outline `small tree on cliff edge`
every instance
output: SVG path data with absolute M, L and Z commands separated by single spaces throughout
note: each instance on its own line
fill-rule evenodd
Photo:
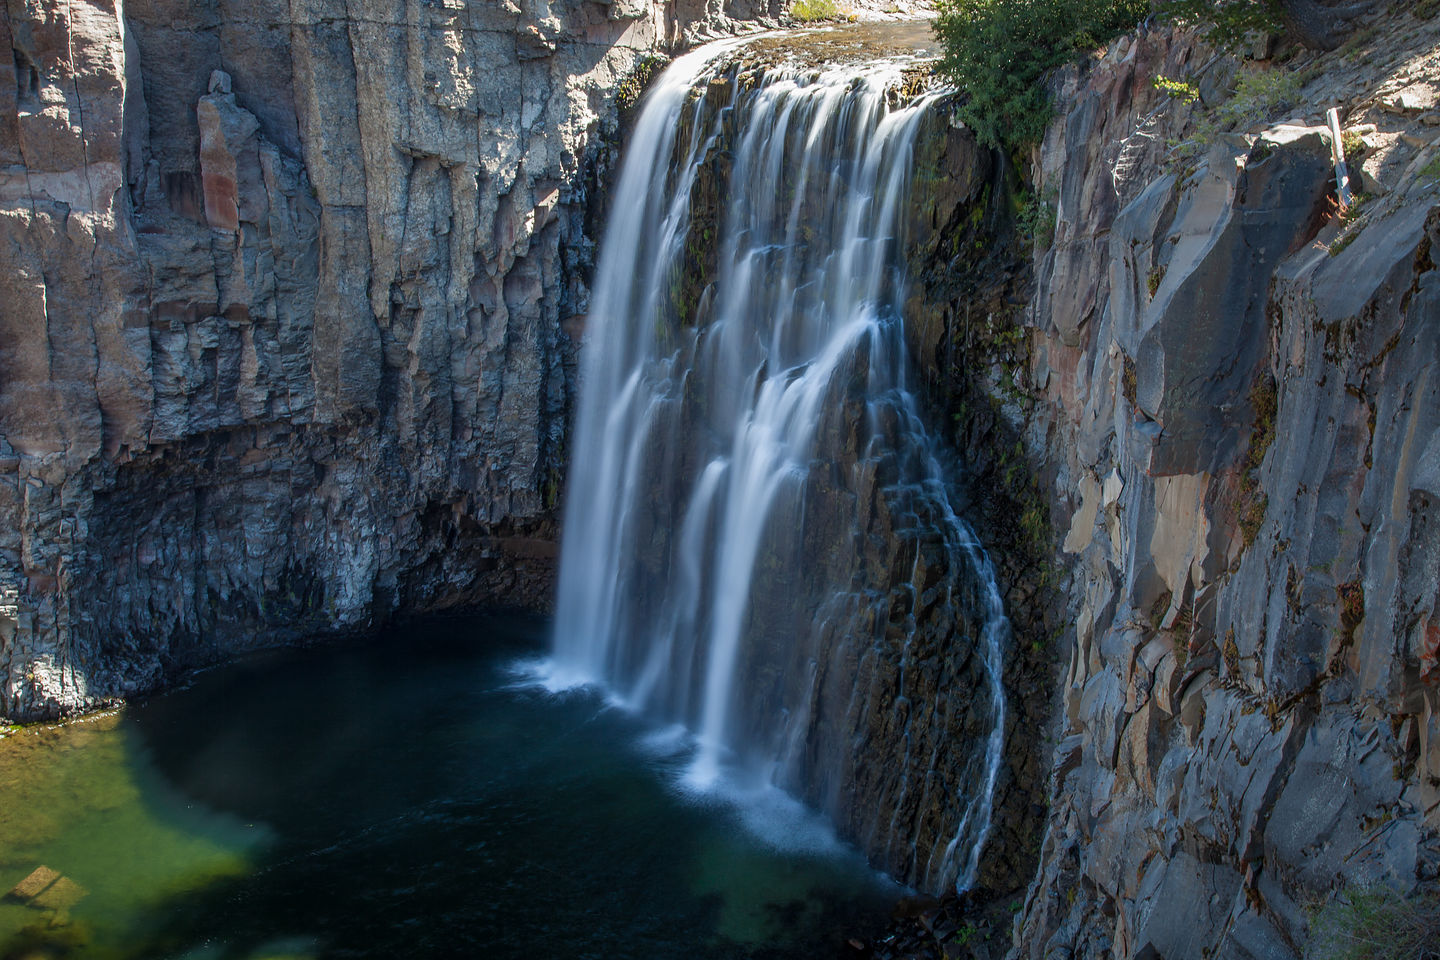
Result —
M 1050 70 L 1130 29 L 1154 11 L 1167 18 L 1207 24 L 1207 39 L 1220 46 L 1238 45 L 1251 31 L 1275 32 L 1285 27 L 1305 46 L 1329 50 L 1341 43 L 1352 20 L 1376 7 L 1378 0 L 1010 0 L 938 0 L 935 30 L 945 52 L 936 70 L 969 97 L 958 111 L 983 145 L 1018 150 L 1039 141 L 1052 112 L 1040 80 Z
M 1155 6 L 1165 15 L 1178 19 L 1208 24 L 1207 39 L 1219 46 L 1239 45 L 1251 31 L 1271 33 L 1285 29 L 1302 44 L 1313 49 L 1330 50 L 1340 45 L 1354 19 L 1376 8 L 1377 0 L 1163 0 Z
M 1040 140 L 1052 110 L 1040 81 L 1046 71 L 1074 59 L 1080 51 L 1091 49 L 1137 24 L 1150 10 L 1150 0 L 939 0 L 935 29 L 945 51 L 937 71 L 970 98 L 959 108 L 961 117 L 983 145 L 1017 149 Z

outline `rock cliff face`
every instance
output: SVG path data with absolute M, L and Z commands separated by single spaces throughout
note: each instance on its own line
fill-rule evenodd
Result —
M 1024 316 L 1018 369 L 996 368 L 990 382 L 1050 487 L 1069 586 L 1072 643 L 1060 687 L 1050 810 L 1038 876 L 1016 925 L 1021 957 L 1293 957 L 1306 943 L 1305 905 L 1350 885 L 1380 882 L 1407 893 L 1440 871 L 1440 593 L 1440 276 L 1433 253 L 1440 241 L 1437 141 L 1418 116 L 1434 109 L 1435 25 L 1399 14 L 1375 39 L 1304 71 L 1284 97 L 1259 98 L 1234 134 L 1205 132 L 1199 121 L 1225 99 L 1238 65 L 1170 32 L 1125 39 L 1062 84 L 1063 111 L 1036 157 L 1037 192 L 1058 209 L 1054 243 L 1037 257 L 1035 293 Z M 1351 223 L 1336 215 L 1330 141 L 1319 112 L 1334 103 L 1370 141 L 1362 180 L 1375 196 Z M 1171 100 L 1151 85 L 1157 74 L 1194 80 L 1202 101 Z M 1370 65 L 1369 86 L 1336 77 L 1356 62 Z
M 937 433 L 960 462 L 950 472 L 957 511 L 971 524 L 993 563 L 1012 633 L 1005 650 L 1003 680 L 1008 703 L 1003 758 L 997 781 L 991 832 L 977 878 L 980 889 L 1001 895 L 1002 909 L 1019 896 L 1034 872 L 1044 817 L 1046 749 L 1041 740 L 1052 712 L 1054 640 L 1060 632 L 1064 605 L 1053 581 L 1051 546 L 1044 532 L 1049 501 L 1036 482 L 1017 428 L 1004 417 L 1006 393 L 997 377 L 1024 352 L 1011 319 L 1025 292 L 1026 256 L 1007 225 L 1011 170 L 999 153 L 982 148 L 956 116 L 956 96 L 937 99 L 922 124 L 915 146 L 915 168 L 905 233 L 905 256 L 909 266 L 909 291 L 904 307 L 907 347 L 918 362 L 918 390 L 926 400 Z M 964 647 L 949 639 L 944 656 L 953 657 Z
M 1304 945 L 1306 901 L 1367 880 L 1406 890 L 1436 878 L 1440 852 L 1440 428 L 1440 143 L 1406 115 L 1435 119 L 1436 27 L 1399 13 L 1374 42 L 1318 66 L 1287 108 L 1273 101 L 1231 134 L 1195 135 L 1202 112 L 1225 100 L 1237 67 L 1179 34 L 1146 33 L 1063 78 L 1062 113 L 1035 159 L 1036 193 L 1059 212 L 1026 298 L 1002 234 L 1010 170 L 937 118 L 921 146 L 909 255 L 917 287 L 908 334 L 938 403 L 954 414 L 982 537 L 996 549 L 1018 640 L 1009 670 L 1021 743 L 1042 733 L 1046 637 L 1066 623 L 1049 815 L 1029 804 L 1040 749 L 1016 749 L 1003 776 L 994 854 L 980 879 L 997 889 L 1021 880 L 1038 845 L 1039 873 L 1016 924 L 1023 957 L 1288 957 Z M 11 1 L 0 9 L 0 206 L 0 716 L 41 718 L 158 684 L 167 672 L 257 644 L 470 601 L 542 605 L 549 585 L 575 338 L 583 327 L 592 241 L 584 218 L 619 84 L 649 52 L 777 9 L 770 1 L 648 3 L 643 0 L 68 2 Z M 1334 215 L 1328 138 L 1314 109 L 1334 101 L 1378 127 L 1360 179 L 1374 198 L 1352 224 Z M 1054 617 L 1035 512 L 1048 502 L 1067 579 Z M 1194 79 L 1202 101 L 1187 105 L 1152 88 L 1156 75 Z M 1391 61 L 1368 87 L 1342 83 L 1343 62 Z M 1043 483 L 1034 490 L 1015 475 L 1024 454 Z
M 655 3 L 638 0 L 237 0 L 38 3 L 16 0 L 0 9 L 0 187 L 0 716 L 47 717 L 160 683 L 166 670 L 317 630 L 365 627 L 389 615 L 475 601 L 541 605 L 548 597 L 573 348 L 585 312 L 592 241 L 583 216 L 601 131 L 613 127 L 617 90 L 646 54 L 772 11 L 767 0 Z

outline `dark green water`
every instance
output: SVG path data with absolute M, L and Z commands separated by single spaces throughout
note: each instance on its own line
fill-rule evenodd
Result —
M 814 823 L 787 814 L 762 817 L 769 833 L 793 841 L 785 851 L 759 840 L 735 806 L 688 798 L 673 788 L 687 755 L 654 748 L 658 738 L 639 721 L 586 693 L 557 698 L 518 681 L 512 665 L 542 652 L 546 624 L 533 620 L 487 617 L 412 625 L 368 645 L 282 652 L 203 674 L 191 686 L 111 715 L 60 728 L 20 730 L 0 741 L 0 892 L 43 865 L 63 875 L 85 895 L 67 909 L 0 901 L 0 957 L 191 958 L 467 957 L 571 960 L 831 957 L 847 936 L 877 928 L 898 891 L 825 838 Z

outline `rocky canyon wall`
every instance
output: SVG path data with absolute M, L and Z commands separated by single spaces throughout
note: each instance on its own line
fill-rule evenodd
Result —
M 645 0 L 135 0 L 8 1 L 0 14 L 0 264 L 0 716 L 47 717 L 159 684 L 168 670 L 319 630 L 368 627 L 391 615 L 471 602 L 547 604 L 574 348 L 587 304 L 586 278 L 594 244 L 584 217 L 601 134 L 612 127 L 620 84 L 646 55 L 773 12 L 767 0 L 652 2 Z
M 972 516 L 997 561 L 1017 635 L 1006 678 L 1016 704 L 985 885 L 1009 889 L 1040 867 L 1015 926 L 1022 957 L 1290 957 L 1304 948 L 1307 902 L 1373 880 L 1406 891 L 1436 879 L 1440 855 L 1440 366 L 1440 146 L 1436 139 L 1436 27 L 1399 14 L 1371 41 L 1300 73 L 1289 105 L 1199 136 L 1205 116 L 1231 102 L 1238 63 L 1164 30 L 1122 40 L 1059 82 L 1062 111 L 1029 171 L 1038 205 L 1057 211 L 1027 276 L 1003 242 L 1015 174 L 937 112 L 917 152 L 907 336 L 966 463 Z M 37 719 L 158 685 L 173 670 L 315 631 L 368 627 L 392 615 L 476 602 L 543 606 L 550 585 L 576 341 L 583 326 L 595 234 L 586 226 L 621 83 L 648 53 L 779 11 L 770 0 L 651 3 L 640 0 L 262 0 L 206 3 L 7 0 L 0 8 L 0 222 L 0 716 Z M 1337 215 L 1321 108 L 1342 105 L 1347 126 L 1375 123 L 1361 183 L 1374 197 L 1351 222 Z M 1189 104 L 1152 86 L 1157 75 L 1193 80 L 1200 100 Z M 1047 731 L 1047 663 L 1061 658 L 1057 715 Z M 1032 802 L 1051 756 L 1049 812 Z
M 1407 895 L 1440 877 L 1440 535 L 1440 276 L 1432 253 L 1440 241 L 1440 142 L 1434 134 L 1436 25 L 1399 12 L 1334 56 L 1259 67 L 1212 55 L 1191 36 L 1159 30 L 1124 39 L 1059 82 L 1062 112 L 1034 157 L 1034 191 L 1056 209 L 1054 240 L 1040 238 L 1033 293 L 1015 331 L 1017 364 L 988 370 L 989 390 L 1050 491 L 1069 609 L 1048 812 L 1039 873 L 1015 926 L 1022 957 L 1280 958 L 1300 955 L 1309 936 L 1307 907 L 1373 882 Z M 1338 214 L 1325 107 L 1341 107 L 1360 188 L 1373 196 L 1350 218 Z M 1234 89 L 1238 71 L 1291 76 L 1264 96 Z M 1155 89 L 1157 75 L 1193 82 L 1201 98 L 1191 103 Z M 1204 124 L 1228 103 L 1239 118 L 1230 133 Z

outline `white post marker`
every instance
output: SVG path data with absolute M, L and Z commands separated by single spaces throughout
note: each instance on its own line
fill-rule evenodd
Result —
M 1332 155 L 1334 160 L 1338 199 L 1342 211 L 1348 208 L 1353 201 L 1353 195 L 1350 187 L 1349 176 L 1345 160 L 1338 110 L 1334 106 L 1327 111 L 1327 119 L 1332 141 Z

